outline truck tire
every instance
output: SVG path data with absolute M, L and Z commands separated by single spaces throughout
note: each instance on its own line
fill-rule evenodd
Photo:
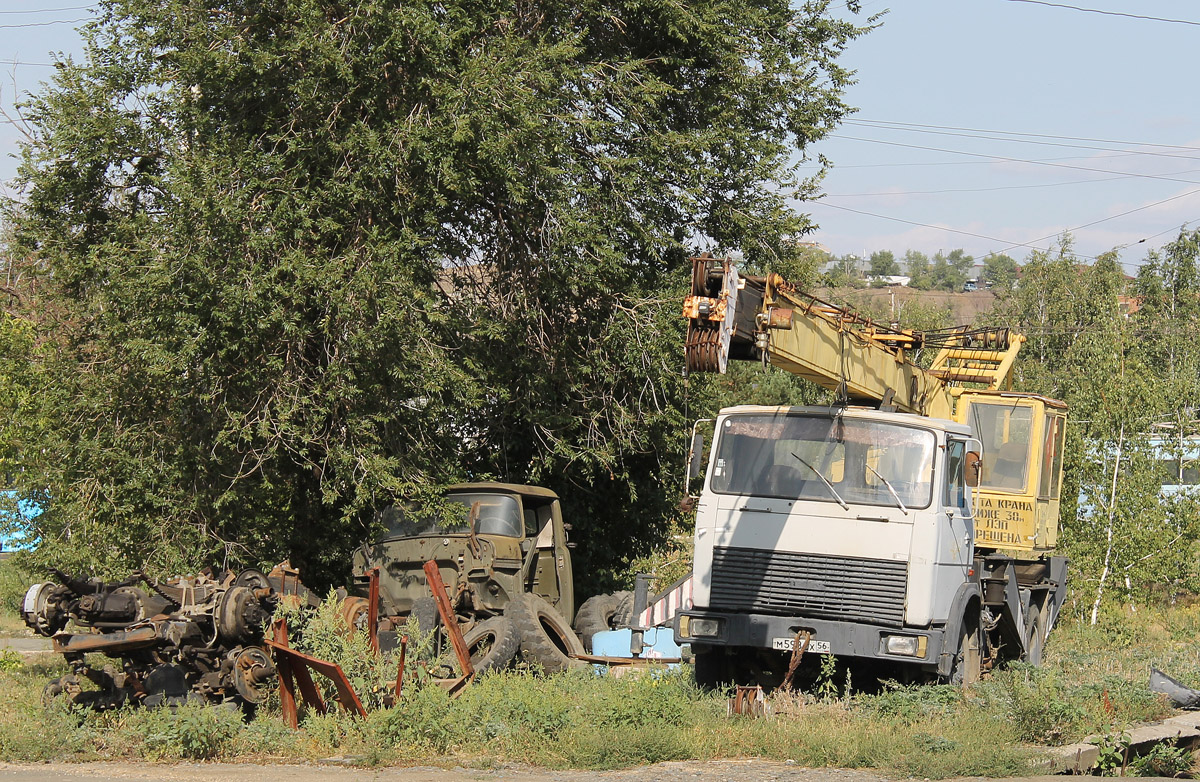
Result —
M 465 634 L 464 641 L 470 654 L 472 666 L 477 673 L 502 669 L 514 659 L 520 646 L 521 638 L 511 618 L 507 616 L 498 616 L 486 620 L 477 624 Z
M 618 592 L 610 594 L 596 595 L 583 603 L 576 615 L 574 627 L 588 653 L 592 652 L 592 636 L 599 632 L 615 629 L 628 623 L 632 608 L 632 592 Z
M 1025 660 L 1032 665 L 1040 667 L 1043 656 L 1044 643 L 1046 638 L 1045 615 L 1043 611 L 1036 606 L 1031 605 L 1030 614 L 1027 620 L 1027 632 L 1028 646 L 1025 656 Z
M 949 684 L 965 687 L 976 682 L 981 678 L 982 672 L 984 638 L 978 610 L 969 609 L 963 619 L 957 650 L 949 678 Z
M 520 637 L 520 649 L 522 658 L 529 663 L 538 665 L 547 673 L 556 673 L 581 664 L 570 656 L 585 653 L 583 646 L 568 622 L 558 610 L 538 595 L 526 593 L 511 601 L 505 609 L 505 616 L 511 618 Z

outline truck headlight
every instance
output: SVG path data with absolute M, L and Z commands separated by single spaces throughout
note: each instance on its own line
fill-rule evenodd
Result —
M 881 651 L 886 654 L 891 655 L 921 658 L 925 657 L 927 646 L 927 636 L 904 636 L 892 635 L 883 637 Z
M 717 637 L 720 633 L 721 623 L 719 619 L 684 616 L 681 620 L 680 629 L 682 636 L 695 638 L 704 637 Z

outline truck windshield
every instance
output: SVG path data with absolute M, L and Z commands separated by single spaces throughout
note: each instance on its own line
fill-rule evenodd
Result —
M 431 535 L 469 534 L 471 513 L 475 514 L 475 530 L 477 534 L 523 537 L 524 533 L 519 505 L 515 498 L 508 495 L 481 493 L 454 493 L 445 497 L 445 506 L 437 513 L 422 509 L 408 509 L 397 506 L 392 506 L 383 511 L 381 520 L 386 528 L 384 538 L 411 537 Z
M 722 424 L 711 476 L 711 487 L 716 493 L 839 502 L 897 507 L 897 497 L 906 508 L 927 508 L 932 500 L 932 476 L 936 437 L 929 430 L 866 419 L 803 415 L 766 415 L 748 414 L 728 416 Z

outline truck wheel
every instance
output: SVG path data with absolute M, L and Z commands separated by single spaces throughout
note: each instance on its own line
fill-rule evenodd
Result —
M 526 662 L 538 664 L 547 673 L 560 672 L 579 663 L 570 656 L 585 653 L 583 646 L 568 622 L 559 611 L 541 597 L 534 594 L 524 594 L 511 601 L 505 609 L 505 615 L 511 618 L 520 637 L 520 649 L 522 657 Z
M 959 643 L 950 677 L 951 684 L 965 687 L 976 682 L 981 678 L 983 657 L 983 635 L 978 611 L 969 611 L 964 617 L 960 634 Z
M 477 673 L 505 668 L 513 659 L 519 648 L 521 639 L 510 617 L 498 615 L 477 624 L 463 636 L 470 655 L 472 666 Z
M 1029 616 L 1027 620 L 1027 632 L 1028 646 L 1025 657 L 1026 661 L 1035 666 L 1040 666 L 1042 661 L 1044 644 L 1046 635 L 1045 618 L 1044 612 L 1035 606 L 1031 606 Z
M 618 592 L 611 594 L 597 595 L 584 602 L 577 613 L 574 626 L 576 632 L 580 637 L 587 652 L 592 653 L 592 636 L 596 633 L 618 628 L 628 620 L 632 605 L 632 592 Z

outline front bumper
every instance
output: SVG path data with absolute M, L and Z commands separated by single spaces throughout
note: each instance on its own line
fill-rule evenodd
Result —
M 810 650 L 820 653 L 921 665 L 937 665 L 945 644 L 945 630 L 940 627 L 919 628 L 889 627 L 811 618 L 689 610 L 679 614 L 675 621 L 675 643 L 722 647 L 747 647 L 788 652 L 791 644 L 799 633 L 810 633 Z M 897 654 L 888 652 L 887 637 L 915 638 L 918 654 Z M 697 625 L 695 620 L 715 620 L 717 634 L 696 635 L 692 628 L 704 626 L 704 621 Z M 893 641 L 893 647 L 906 644 Z

